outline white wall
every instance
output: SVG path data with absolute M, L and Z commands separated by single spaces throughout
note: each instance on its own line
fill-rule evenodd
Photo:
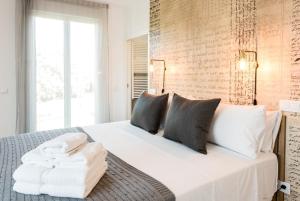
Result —
M 149 30 L 150 14 L 150 0 L 131 0 L 130 4 L 128 5 L 127 12 L 128 22 L 127 33 L 127 37 L 128 39 L 132 38 L 146 34 L 148 34 Z
M 112 121 L 126 120 L 127 116 L 127 76 L 126 45 L 127 39 L 148 33 L 149 25 L 149 0 L 106 0 L 106 2 L 110 4 L 109 9 L 109 49 L 110 81 L 110 106 L 111 112 L 110 116 Z M 15 56 L 15 45 L 14 41 L 15 37 L 15 32 L 14 28 L 15 20 L 15 0 L 0 0 L 0 137 L 11 135 L 15 134 L 15 128 L 16 108 L 15 104 L 16 90 L 15 83 L 16 83 L 14 54 Z M 1 91 L 4 91 L 3 95 Z M 7 93 L 5 93 L 7 88 Z
M 0 137 L 11 135 L 13 135 L 15 131 L 15 116 L 16 112 L 15 101 L 15 67 L 14 62 L 15 49 L 14 36 L 15 8 L 15 0 L 0 0 Z
M 117 121 L 126 120 L 127 116 L 127 73 L 126 50 L 126 29 L 127 25 L 126 16 L 126 10 L 124 6 L 116 5 L 114 4 L 109 6 L 109 61 L 110 83 L 110 117 L 111 121 Z
M 114 2 L 110 5 L 109 12 L 109 34 L 110 39 L 109 41 L 110 49 L 109 53 L 110 53 L 110 99 L 110 117 L 112 121 L 118 121 L 127 119 L 127 80 L 127 39 L 128 39 L 149 33 L 149 14 L 150 0 L 123 0 L 121 4 L 118 4 Z

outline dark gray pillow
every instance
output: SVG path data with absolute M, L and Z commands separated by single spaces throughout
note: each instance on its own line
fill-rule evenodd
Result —
M 145 92 L 139 97 L 139 98 L 135 104 L 132 114 L 131 120 L 131 124 L 144 129 L 145 130 L 153 134 L 157 133 L 160 126 L 161 119 L 162 119 L 165 114 L 166 109 L 168 101 L 169 94 L 158 96 L 151 95 Z
M 207 154 L 206 146 L 207 138 L 211 123 L 216 109 L 221 100 L 222 99 L 200 100 L 192 100 L 186 99 L 176 94 L 175 93 L 169 110 L 167 116 L 164 132 L 164 137 L 171 140 L 181 143 L 200 153 Z

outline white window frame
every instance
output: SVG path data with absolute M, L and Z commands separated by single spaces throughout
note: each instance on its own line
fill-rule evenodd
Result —
M 28 124 L 30 131 L 37 131 L 37 109 L 36 111 L 37 106 L 36 99 L 37 91 L 36 85 L 37 87 L 36 67 L 37 69 L 36 60 L 36 46 L 35 41 L 36 25 L 35 21 L 37 17 L 52 19 L 62 20 L 64 23 L 64 127 L 71 127 L 71 96 L 72 92 L 71 83 L 71 39 L 70 26 L 71 22 L 80 22 L 84 23 L 97 25 L 97 21 L 94 19 L 84 17 L 70 16 L 66 15 L 62 15 L 40 11 L 33 11 L 32 16 L 31 29 L 32 33 L 32 40 L 29 40 L 28 44 L 33 54 L 28 56 L 32 62 L 33 61 L 30 67 L 29 72 L 29 79 L 33 81 L 29 83 L 29 94 L 28 101 L 29 99 L 28 106 L 30 114 L 29 115 L 30 119 Z M 98 34 L 95 33 L 96 40 L 98 40 Z M 94 92 L 97 93 L 97 91 Z

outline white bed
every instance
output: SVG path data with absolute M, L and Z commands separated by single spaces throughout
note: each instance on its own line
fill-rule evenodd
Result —
M 84 130 L 96 141 L 102 142 L 109 151 L 128 163 L 166 185 L 175 195 L 177 201 L 271 201 L 273 195 L 277 189 L 277 159 L 274 153 L 263 153 L 255 160 L 248 159 L 239 154 L 224 148 L 211 144 L 207 145 L 208 154 L 204 155 L 196 152 L 178 143 L 166 139 L 159 135 L 152 135 L 141 129 L 133 126 L 127 121 L 85 127 Z

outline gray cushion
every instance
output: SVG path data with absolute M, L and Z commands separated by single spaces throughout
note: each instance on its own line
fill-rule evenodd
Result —
M 192 100 L 186 99 L 176 94 L 175 93 L 169 110 L 167 116 L 164 133 L 164 137 L 171 140 L 182 143 L 187 146 L 200 153 L 207 154 L 206 145 L 207 137 L 214 114 L 217 107 L 221 100 L 222 99 L 200 100 Z
M 133 110 L 131 120 L 131 124 L 144 129 L 145 130 L 153 134 L 157 133 L 160 126 L 161 119 L 162 119 L 165 113 L 168 101 L 169 94 L 168 96 L 168 94 L 160 96 L 156 96 L 148 94 L 149 93 L 144 92 L 139 98 L 136 103 Z

